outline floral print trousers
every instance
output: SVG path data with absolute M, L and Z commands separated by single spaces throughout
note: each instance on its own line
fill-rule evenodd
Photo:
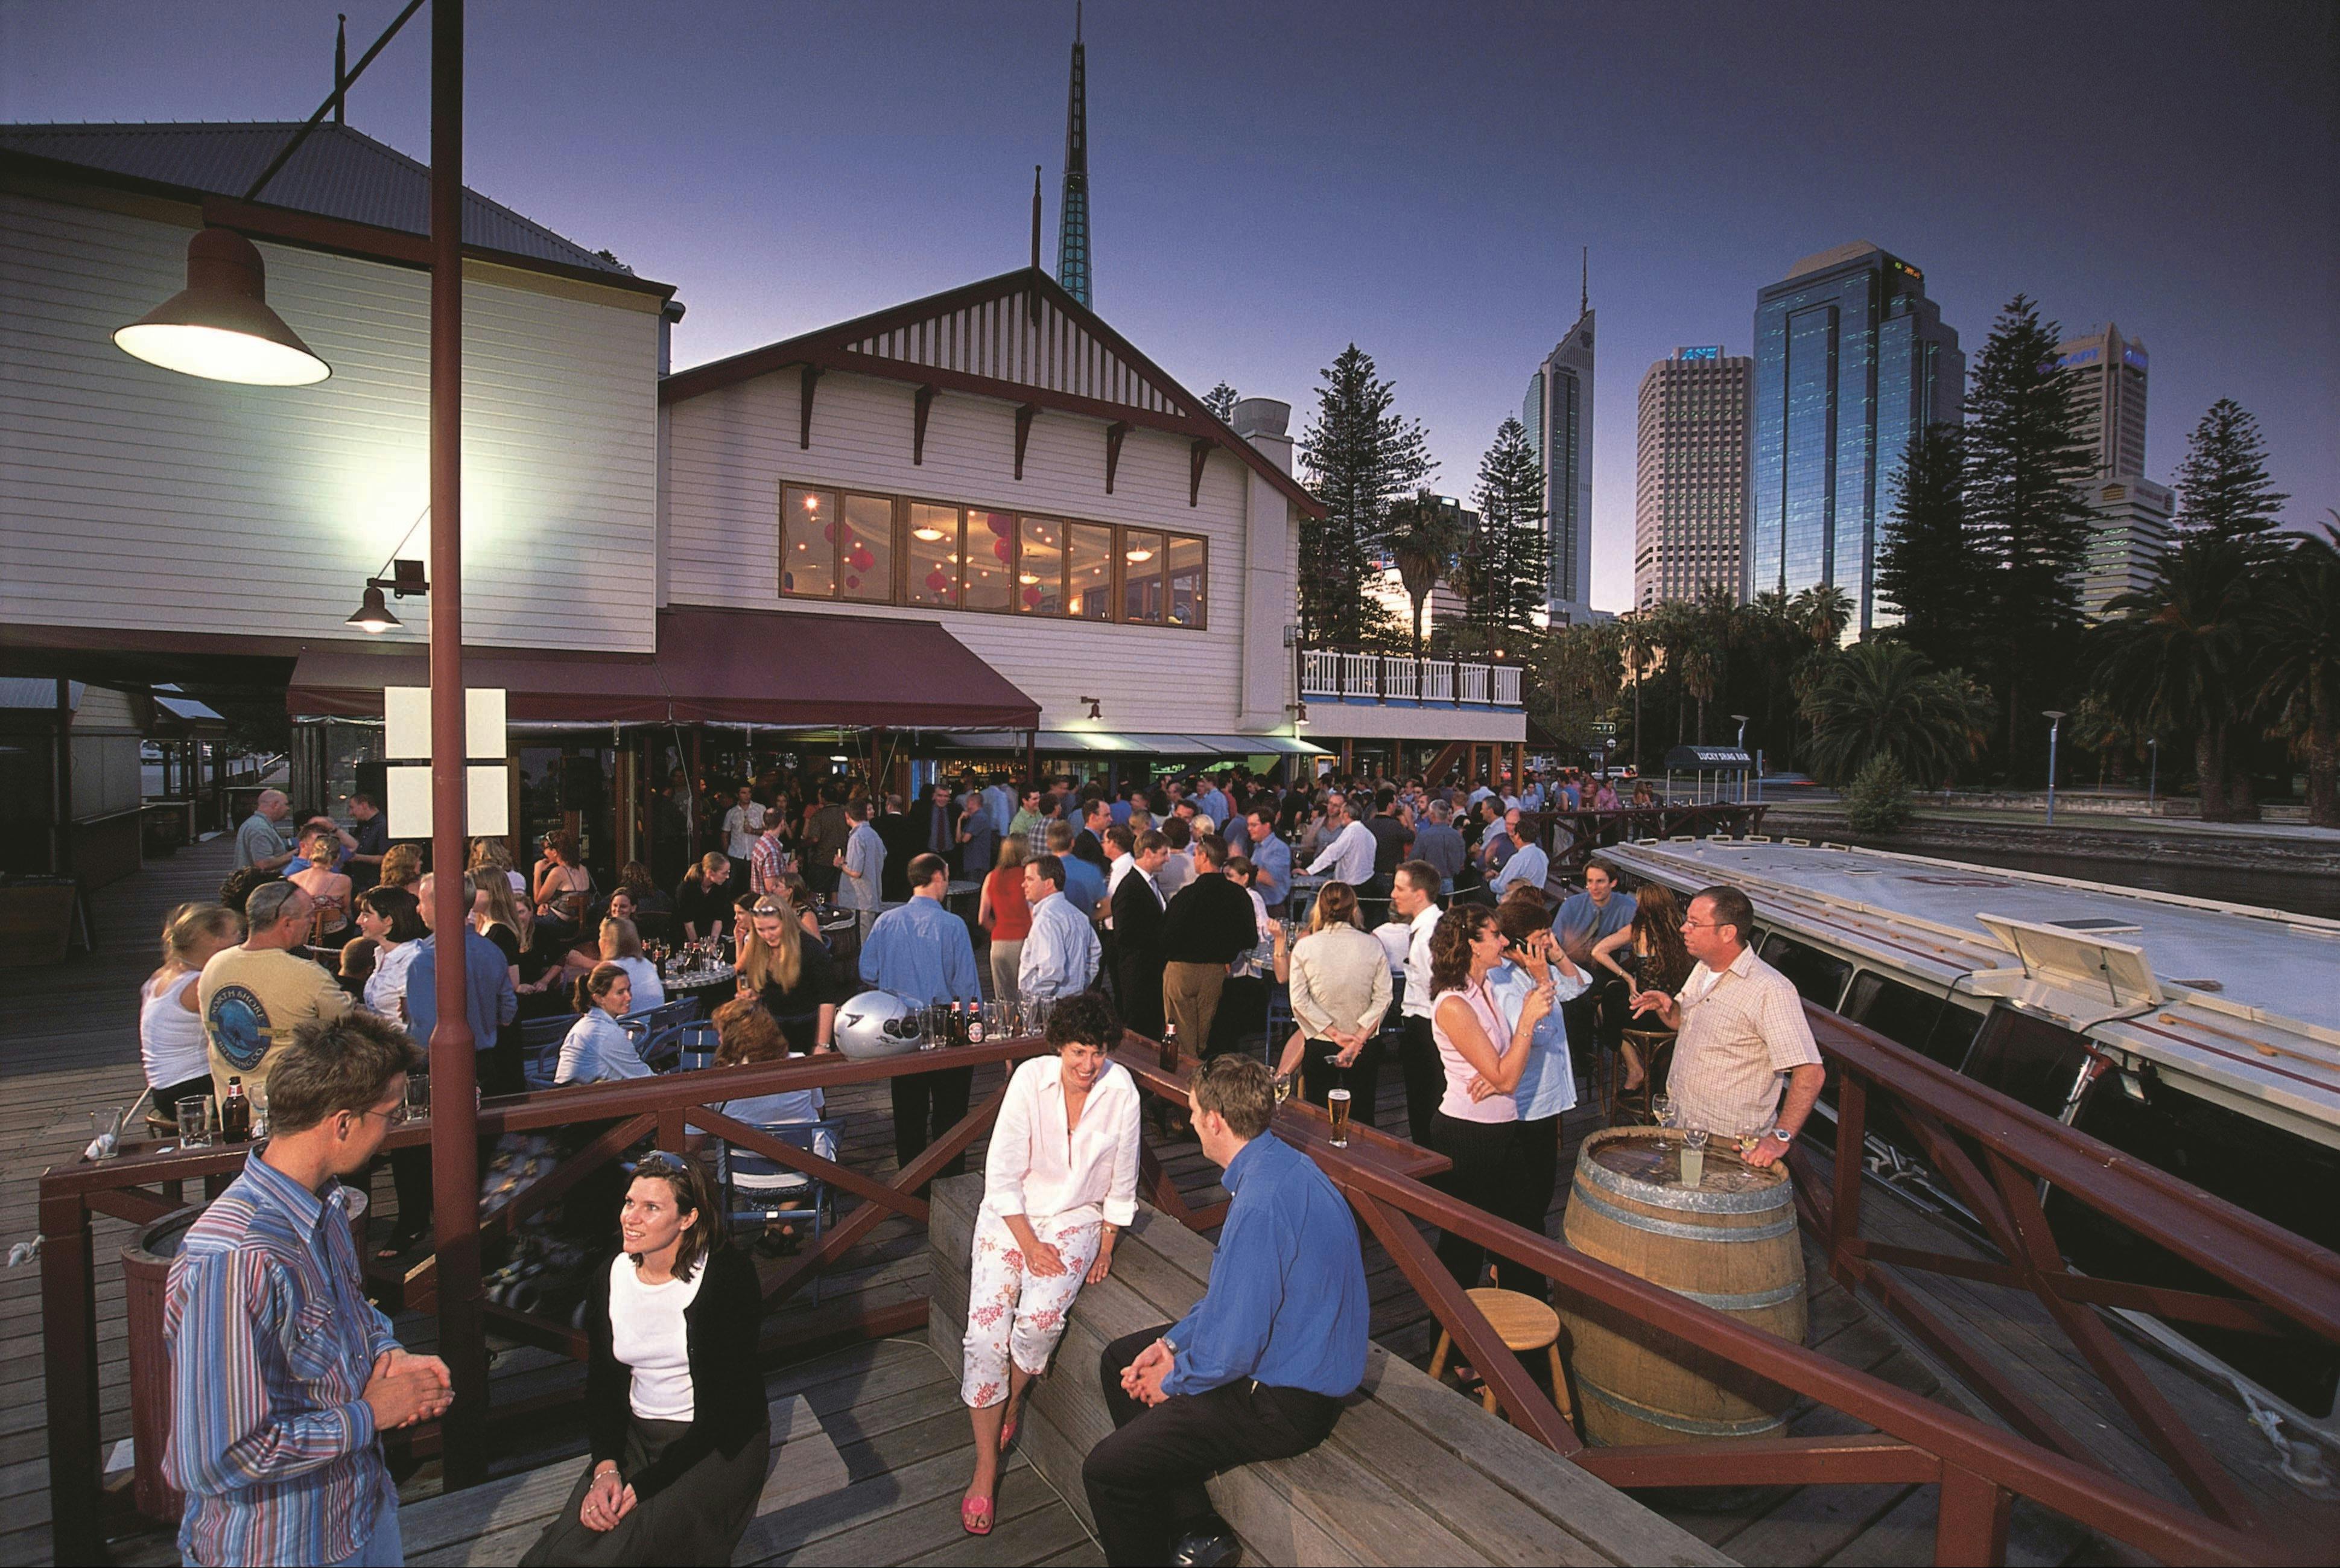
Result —
M 1032 1376 L 1043 1373 L 1064 1329 L 1067 1313 L 1099 1251 L 1103 1226 L 1097 1220 L 1064 1226 L 1054 1220 L 1033 1220 L 1034 1233 L 1056 1248 L 1066 1269 L 1056 1276 L 1039 1276 L 1028 1271 L 1021 1246 L 1002 1219 L 987 1211 L 978 1216 L 971 1260 L 967 1320 L 964 1344 L 962 1399 L 972 1409 L 999 1404 L 1008 1396 L 1010 1363 Z

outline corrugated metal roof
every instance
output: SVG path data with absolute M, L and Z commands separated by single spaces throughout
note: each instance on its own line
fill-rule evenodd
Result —
M 23 124 L 0 125 L 0 149 L 239 200 L 299 126 L 297 123 L 166 124 Z M 419 234 L 428 234 L 428 167 L 345 124 L 319 124 L 257 198 L 263 203 Z M 630 276 L 627 269 L 466 187 L 463 227 L 465 243 L 491 250 Z

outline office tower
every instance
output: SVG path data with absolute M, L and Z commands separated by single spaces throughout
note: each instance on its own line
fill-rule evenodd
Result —
M 1891 481 L 1910 437 L 1929 422 L 1958 422 L 1961 414 L 1965 362 L 1955 333 L 1924 293 L 1922 272 L 1864 240 L 1803 259 L 1781 281 L 1759 291 L 1755 318 L 1752 495 L 1743 592 L 1836 585 L 1854 604 L 1853 629 L 1865 635 L 1874 622 L 1873 561 L 1879 528 L 1891 505 Z
M 1737 596 L 1742 589 L 1742 545 L 1746 523 L 1749 423 L 1753 360 L 1725 355 L 1720 346 L 1678 348 L 1671 358 L 1653 363 L 1641 382 L 1638 400 L 1634 588 L 1633 607 L 1643 611 L 1661 602 L 1694 598 L 1709 585 L 1720 585 Z
M 1544 475 L 1545 523 L 1550 547 L 1549 614 L 1552 626 L 1589 623 L 1592 620 L 1590 600 L 1592 505 L 1591 473 L 1594 350 L 1594 313 L 1589 308 L 1589 286 L 1581 290 L 1580 318 L 1530 379 L 1522 419 Z
M 1080 9 L 1076 5 L 1076 31 L 1071 56 L 1066 157 L 1060 208 L 1059 243 L 1056 272 L 1057 282 L 1083 306 L 1094 309 L 1086 149 L 1085 55 L 1080 28 Z
M 2175 499 L 2171 490 L 2134 473 L 2093 481 L 2080 488 L 2092 516 L 2093 530 L 2080 576 L 2080 610 L 2091 622 L 2104 618 L 2109 601 L 2121 594 L 2142 590 L 2150 584 L 2155 563 L 2168 547 Z
M 2058 343 L 2055 366 L 2074 382 L 2085 442 L 2096 454 L 2095 476 L 2099 479 L 2144 474 L 2148 357 L 2142 340 L 2124 338 L 2115 323 L 2099 332 Z

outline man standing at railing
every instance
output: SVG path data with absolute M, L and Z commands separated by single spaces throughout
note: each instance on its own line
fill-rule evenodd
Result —
M 1205 1156 L 1223 1167 L 1231 1201 L 1204 1296 L 1181 1323 L 1125 1336 L 1106 1346 L 1100 1366 L 1104 1395 L 1117 1429 L 1098 1443 L 1083 1464 L 1084 1483 L 1108 1564 L 1149 1564 L 1180 1563 L 1224 1563 L 1236 1545 L 1227 1524 L 1212 1513 L 1203 1482 L 1228 1467 L 1304 1454 L 1324 1441 L 1365 1373 L 1369 1304 L 1354 1220 L 1345 1200 L 1308 1156 L 1265 1132 L 1274 1110 L 1273 1082 L 1264 1063 L 1231 1052 L 1205 1063 L 1194 1077 L 1189 1107 Z
M 1794 985 L 1746 946 L 1755 920 L 1751 901 L 1737 888 L 1720 884 L 1694 896 L 1682 924 L 1684 946 L 1698 965 L 1677 997 L 1657 990 L 1639 992 L 1631 1000 L 1634 1014 L 1652 1013 L 1679 1032 L 1667 1087 L 1681 1125 L 1725 1136 L 1757 1137 L 1746 1163 L 1765 1166 L 1783 1157 L 1809 1116 L 1823 1085 L 1825 1070 Z
M 980 985 L 967 921 L 945 908 L 950 869 L 941 856 L 922 853 L 910 859 L 907 874 L 912 894 L 904 904 L 878 917 L 861 952 L 858 969 L 865 983 L 920 1005 L 980 1003 Z M 962 1067 L 893 1077 L 890 1081 L 898 1166 L 905 1168 L 967 1114 L 973 1068 Z M 964 1156 L 952 1158 L 938 1174 L 946 1177 L 964 1173 Z

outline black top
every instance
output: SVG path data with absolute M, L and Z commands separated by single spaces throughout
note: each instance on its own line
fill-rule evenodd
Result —
M 755 1267 L 744 1253 L 727 1247 L 705 1258 L 700 1289 L 684 1313 L 695 1414 L 688 1432 L 646 1470 L 622 1478 L 644 1502 L 711 1451 L 733 1459 L 759 1432 L 769 1434 L 768 1411 L 762 1377 L 741 1374 L 760 1365 L 757 1349 L 764 1301 Z M 589 1340 L 587 1416 L 593 1464 L 610 1460 L 622 1464 L 630 1411 L 630 1368 L 615 1358 L 610 1314 L 610 1261 L 605 1260 L 590 1270 L 583 1323 Z
M 499 920 L 490 925 L 482 934 L 495 946 L 503 956 L 508 966 L 518 966 L 521 960 L 521 951 L 518 937 L 511 928 Z
M 1076 833 L 1072 851 L 1074 856 L 1086 861 L 1102 870 L 1109 868 L 1109 862 L 1098 835 L 1084 827 Z
M 873 818 L 871 825 L 886 851 L 880 872 L 880 899 L 887 905 L 907 902 L 911 894 L 907 875 L 910 859 L 926 851 L 924 837 L 917 819 L 907 813 L 892 813 Z
M 759 990 L 759 1002 L 779 1024 L 792 1051 L 809 1054 L 815 1047 L 818 1032 L 818 1011 L 822 1006 L 844 1000 L 848 988 L 833 957 L 821 941 L 805 934 L 800 939 L 801 962 L 797 986 L 786 988 L 768 978 Z
M 729 881 L 710 888 L 694 876 L 687 876 L 678 891 L 675 913 L 678 923 L 694 926 L 699 938 L 704 939 L 712 934 L 719 924 L 728 930 L 734 919 L 733 894 Z
M 1132 868 L 1115 889 L 1110 901 L 1116 950 L 1121 961 L 1162 963 L 1164 925 L 1167 918 L 1156 888 L 1144 872 Z
M 1257 945 L 1257 924 L 1249 892 L 1221 873 L 1201 874 L 1173 896 L 1165 916 L 1161 936 L 1164 961 L 1218 965 L 1228 964 Z
M 1364 820 L 1375 841 L 1374 874 L 1380 878 L 1390 878 L 1404 859 L 1413 841 L 1413 833 L 1393 815 L 1376 813 Z

